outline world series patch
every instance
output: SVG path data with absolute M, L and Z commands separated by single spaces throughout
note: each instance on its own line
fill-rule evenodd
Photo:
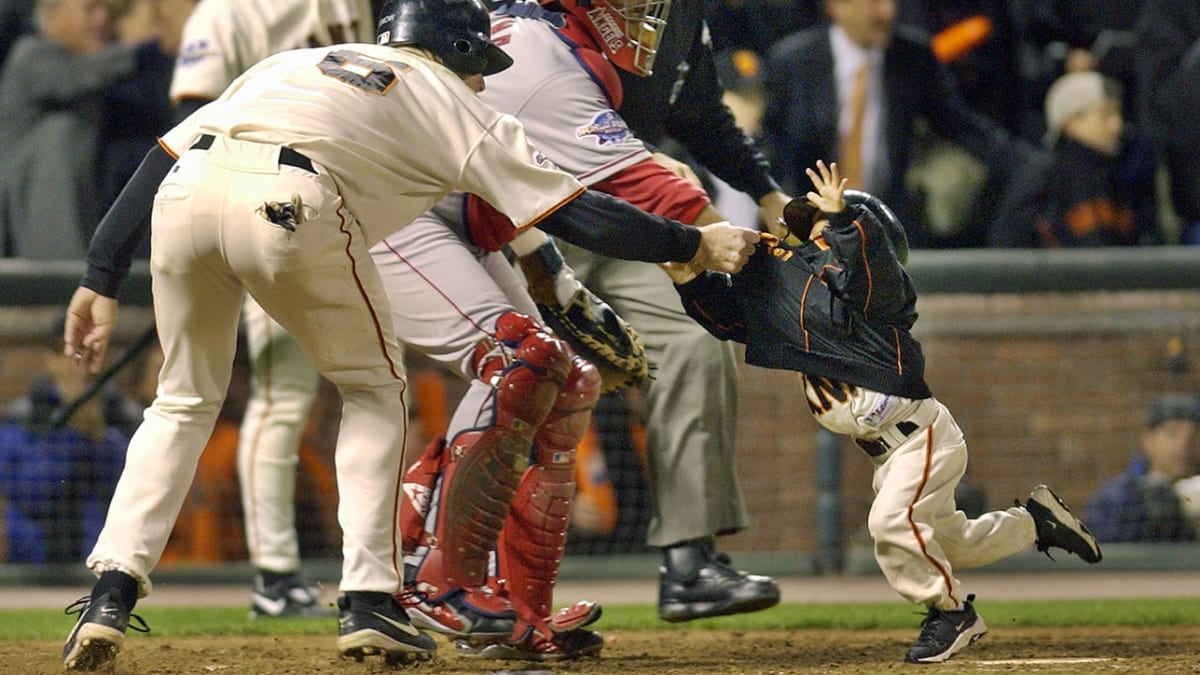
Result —
M 584 138 L 590 136 L 595 139 L 598 146 L 603 146 L 609 144 L 618 144 L 630 136 L 630 131 L 625 121 L 614 111 L 608 110 L 599 114 L 588 124 L 578 127 L 576 131 L 577 138 Z

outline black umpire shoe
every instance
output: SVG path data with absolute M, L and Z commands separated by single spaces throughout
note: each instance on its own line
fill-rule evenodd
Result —
M 987 627 L 981 616 L 978 615 L 973 605 L 975 597 L 972 593 L 967 598 L 962 610 L 946 611 L 931 607 L 922 623 L 922 631 L 915 645 L 906 652 L 905 661 L 913 663 L 938 663 L 943 662 L 987 633 Z
M 140 616 L 132 614 L 122 601 L 120 592 L 115 588 L 88 596 L 81 597 L 65 609 L 66 615 L 79 614 L 78 619 L 63 648 L 63 662 L 66 670 L 85 671 L 94 671 L 112 662 L 123 645 L 127 628 L 142 632 L 149 632 L 148 628 Z
M 1033 490 L 1025 506 L 1035 522 L 1038 550 L 1049 555 L 1048 548 L 1056 547 L 1075 554 L 1088 563 L 1094 564 L 1102 561 L 1102 553 L 1098 543 L 1085 525 L 1075 517 L 1058 496 L 1045 485 L 1038 485 Z
M 780 591 L 776 582 L 770 577 L 746 573 L 732 568 L 728 556 L 715 551 L 713 541 L 698 540 L 667 548 L 664 553 L 665 564 L 660 569 L 660 589 L 658 610 L 660 618 L 669 622 L 681 622 L 701 618 L 751 612 L 768 608 L 780 603 Z
M 342 595 L 337 602 L 339 610 L 339 634 L 337 646 L 341 655 L 361 662 L 366 656 L 382 655 L 388 665 L 407 664 L 432 659 L 437 649 L 434 639 L 412 626 L 404 610 L 392 595 L 380 592 L 350 591 Z

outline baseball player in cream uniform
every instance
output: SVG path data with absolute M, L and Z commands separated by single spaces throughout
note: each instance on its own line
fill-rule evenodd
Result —
M 299 574 L 301 564 L 295 518 L 295 487 L 299 445 L 312 404 L 318 394 L 319 374 L 294 339 L 248 295 L 244 303 L 242 322 L 250 364 L 249 394 L 239 434 L 238 467 L 249 561 L 256 568 L 250 616 L 301 616 L 327 613 L 319 603 L 319 589 L 302 581 Z M 171 98 L 181 118 L 220 95 L 233 80 L 262 59 L 285 50 L 353 42 L 373 42 L 374 20 L 369 0 L 205 0 L 198 4 L 185 25 L 181 51 L 172 77 Z

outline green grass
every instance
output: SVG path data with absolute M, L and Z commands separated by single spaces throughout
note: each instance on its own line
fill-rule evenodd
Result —
M 910 604 L 898 603 L 786 604 L 758 613 L 675 624 L 659 621 L 652 605 L 617 606 L 606 608 L 596 627 L 602 631 L 670 629 L 756 630 L 843 628 L 848 629 L 909 629 L 920 622 L 920 612 Z M 998 627 L 1002 625 L 1036 627 L 1143 625 L 1200 625 L 1200 604 L 1194 598 L 1169 598 L 1165 599 L 1111 599 L 1099 600 L 986 602 L 978 606 L 990 625 Z M 299 619 L 283 621 L 248 620 L 245 607 L 149 608 L 138 610 L 158 636 L 225 635 L 330 635 L 336 628 L 332 619 Z M 60 640 L 70 631 L 72 620 L 57 609 L 0 610 L 0 640 Z

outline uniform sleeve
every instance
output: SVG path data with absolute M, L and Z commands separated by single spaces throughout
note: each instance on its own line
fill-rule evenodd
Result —
M 781 189 L 770 174 L 770 164 L 753 140 L 737 125 L 732 113 L 722 100 L 724 91 L 718 79 L 712 47 L 705 27 L 701 38 L 696 40 L 688 57 L 690 67 L 675 103 L 668 109 L 665 121 L 666 133 L 683 144 L 695 159 L 734 188 L 749 195 L 757 201 L 770 192 Z
M 202 2 L 197 4 L 185 23 L 180 52 L 177 58 L 170 91 L 170 101 L 176 105 L 183 99 L 211 100 L 217 98 L 224 90 L 250 63 L 242 63 L 241 54 L 247 50 L 237 42 L 245 40 L 251 27 L 239 27 L 236 22 L 237 12 L 231 10 L 232 3 Z
M 854 206 L 830 216 L 830 224 L 823 234 L 823 239 L 831 247 L 842 264 L 841 268 L 825 267 L 820 272 L 820 276 L 834 294 L 839 296 L 869 321 L 889 322 L 908 308 L 915 299 L 910 280 L 894 253 L 883 226 L 864 206 Z
M 710 271 L 705 271 L 688 283 L 676 286 L 686 313 L 717 338 L 745 343 L 747 339 L 746 323 L 742 315 L 741 305 L 736 301 L 734 288 L 729 275 Z
M 647 159 L 623 170 L 605 180 L 595 183 L 591 187 L 629 202 L 643 210 L 691 225 L 711 200 L 701 187 L 690 181 L 673 173 L 654 160 Z
M 529 227 L 583 192 L 585 188 L 578 180 L 554 166 L 543 154 L 529 143 L 520 122 L 508 115 L 500 115 L 482 137 L 464 165 L 458 188 L 481 197 L 510 219 L 518 230 Z
M 154 146 L 100 222 L 89 246 L 87 257 L 87 267 L 81 285 L 107 297 L 115 297 L 129 270 L 134 253 L 148 232 L 154 196 L 160 183 L 174 164 L 174 158 L 160 146 Z

